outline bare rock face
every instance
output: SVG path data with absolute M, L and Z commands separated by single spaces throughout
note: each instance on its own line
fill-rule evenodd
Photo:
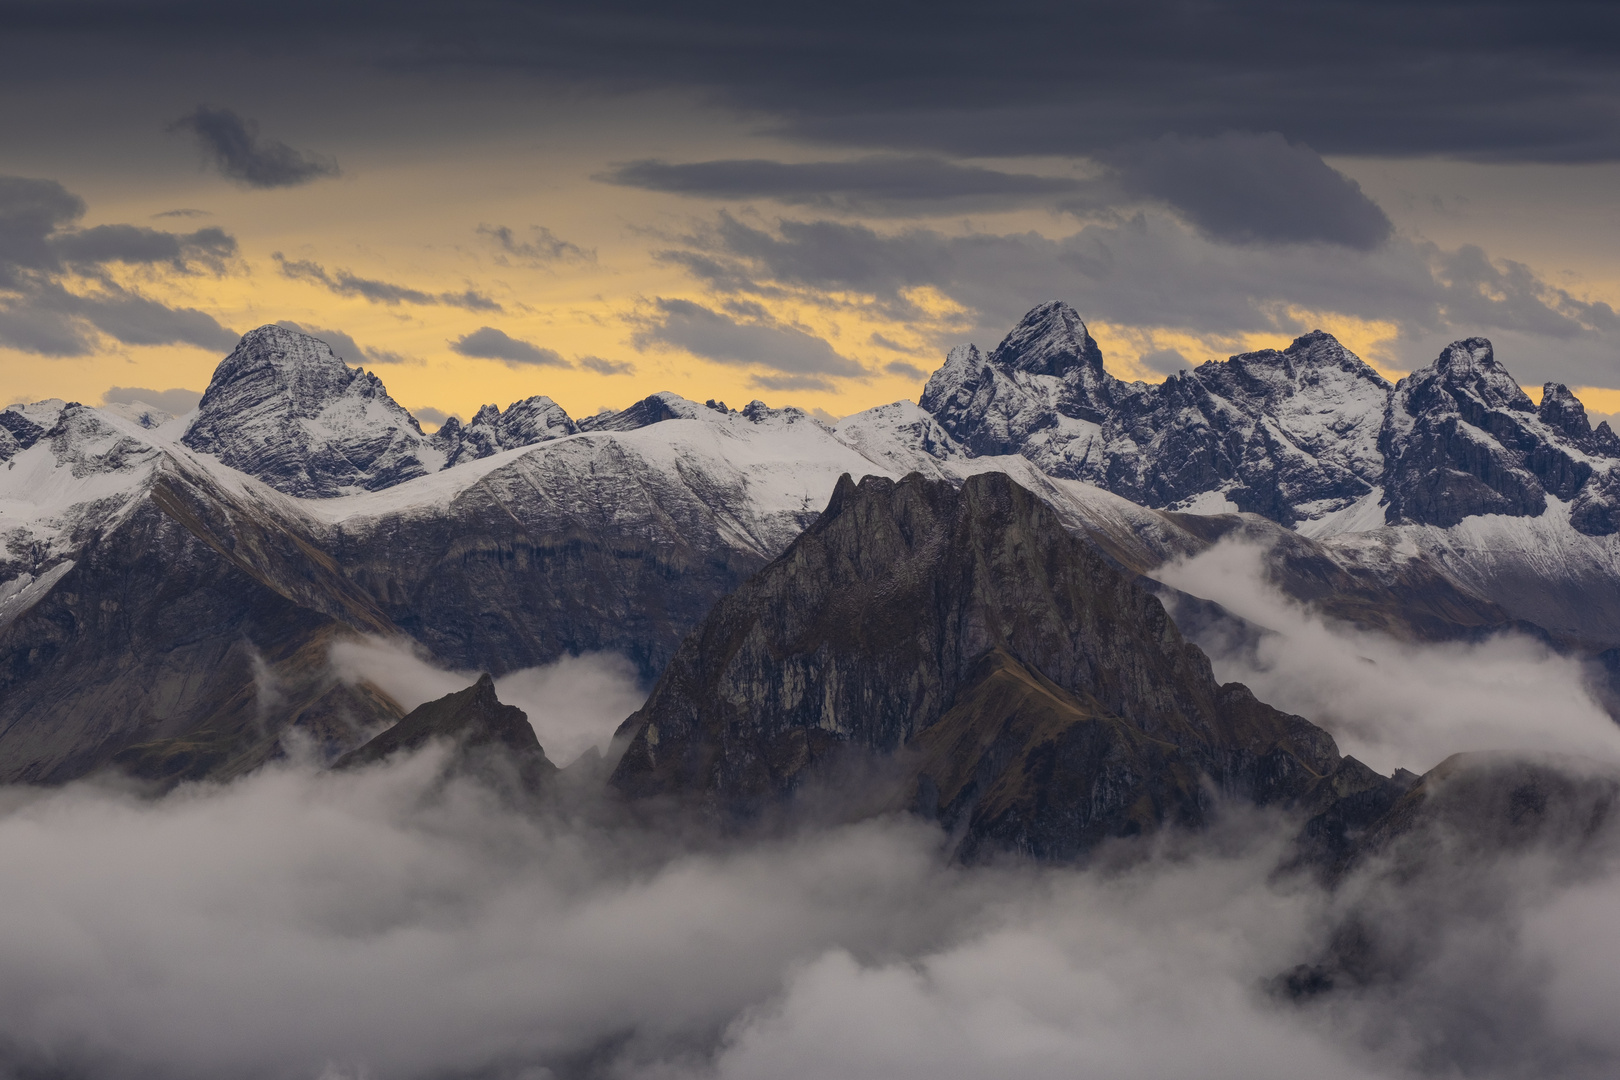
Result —
M 719 604 L 679 650 L 646 704 L 619 732 L 627 745 L 612 782 L 630 795 L 696 794 L 725 811 L 745 812 L 795 790 L 821 766 L 851 754 L 893 761 L 908 775 L 911 805 L 965 831 L 962 854 L 1007 846 L 1041 857 L 1072 857 L 1106 836 L 1135 834 L 1168 822 L 1199 823 L 1209 812 L 1209 790 L 1262 804 L 1295 803 L 1326 785 L 1342 761 L 1326 732 L 1259 702 L 1240 684 L 1217 685 L 1205 655 L 1182 638 L 1158 601 L 1107 564 L 1095 549 L 1065 532 L 1049 507 L 1001 473 L 970 477 L 961 488 L 922 479 L 841 481 L 825 513 L 784 554 Z
M 443 455 L 422 432 L 414 417 L 391 398 L 376 375 L 346 366 L 321 339 L 273 324 L 251 331 L 217 369 L 183 442 L 288 494 L 303 497 L 327 497 L 381 489 L 441 468 Z
M 382 761 L 395 754 L 417 750 L 437 739 L 455 743 L 454 769 L 494 775 L 498 779 L 515 778 L 523 788 L 534 791 L 558 770 L 544 752 L 522 709 L 499 702 L 492 677 L 486 673 L 472 686 L 420 706 L 384 732 L 336 760 L 331 767 L 336 770 L 352 769 Z

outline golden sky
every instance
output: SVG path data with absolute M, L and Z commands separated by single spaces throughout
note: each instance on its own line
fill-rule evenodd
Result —
M 177 232 L 215 225 L 236 238 L 237 255 L 215 271 L 113 267 L 105 271 L 123 285 L 168 306 L 199 309 L 236 333 L 283 319 L 349 335 L 371 355 L 346 359 L 375 370 L 401 404 L 467 416 L 478 407 L 545 393 L 579 417 L 663 390 L 740 405 L 755 397 L 838 415 L 916 395 L 953 340 L 991 346 L 1022 308 L 1054 298 L 1069 301 L 1086 317 L 1116 375 L 1162 379 L 1141 357 L 1174 348 L 1190 365 L 1253 348 L 1284 346 L 1292 329 L 1325 328 L 1393 379 L 1432 356 L 1440 330 L 1417 342 L 1367 297 L 1336 309 L 1331 290 L 1290 300 L 1286 280 L 1255 301 L 1275 326 L 1228 325 L 1176 314 L 1123 317 L 1094 309 L 1072 281 L 1031 276 L 998 313 L 974 307 L 965 288 L 922 284 L 901 289 L 885 304 L 857 287 L 794 288 L 730 295 L 660 253 L 687 249 L 724 214 L 765 235 L 789 222 L 831 221 L 890 239 L 925 232 L 966 243 L 984 235 L 1057 245 L 1084 227 L 1122 230 L 1133 206 L 1084 215 L 1036 204 L 963 213 L 895 216 L 760 199 L 697 198 L 603 182 L 602 173 L 625 161 L 739 159 L 816 162 L 841 156 L 757 131 L 747 118 L 664 97 L 559 102 L 570 116 L 480 126 L 463 134 L 443 125 L 431 140 L 368 140 L 341 126 L 291 122 L 265 134 L 338 158 L 341 174 L 268 191 L 231 183 L 173 133 L 151 137 L 160 147 L 127 171 L 117 167 L 117 145 L 102 158 L 80 151 L 53 160 L 48 146 L 33 147 L 8 173 L 54 178 L 89 204 L 80 226 L 131 224 Z M 1620 177 L 1613 167 L 1462 164 L 1436 161 L 1342 158 L 1331 161 L 1384 209 L 1407 248 L 1480 246 L 1499 266 L 1514 261 L 1571 296 L 1620 305 Z M 0 346 L 0 397 L 13 401 L 57 396 L 96 403 L 110 387 L 203 390 L 222 351 L 187 345 L 126 345 L 104 335 L 88 356 L 46 356 Z M 745 320 L 817 338 L 865 373 L 786 384 L 770 363 L 725 362 L 637 338 L 661 298 L 690 300 L 718 312 L 729 302 L 754 304 Z M 458 356 L 450 343 L 484 326 L 558 355 L 569 367 Z M 286 273 L 297 262 L 407 288 L 429 301 L 382 303 Z M 977 162 L 1015 172 L 1063 178 L 1086 175 L 1083 160 L 1030 158 Z M 1620 377 L 1593 377 L 1590 365 L 1565 380 L 1586 388 L 1588 404 L 1603 412 L 1620 410 Z M 1201 242 L 1182 262 L 1232 257 L 1235 273 L 1258 273 L 1252 249 Z M 557 257 L 525 256 L 504 250 L 495 231 L 504 227 L 515 245 L 552 245 Z M 500 308 L 479 310 L 439 300 L 470 289 Z M 1192 231 L 1150 206 L 1160 231 Z M 67 288 L 94 289 L 94 282 L 67 277 Z

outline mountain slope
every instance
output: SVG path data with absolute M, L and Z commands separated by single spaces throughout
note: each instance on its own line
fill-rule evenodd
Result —
M 841 480 L 825 513 L 779 558 L 718 604 L 681 647 L 646 703 L 619 731 L 626 747 L 612 777 L 619 790 L 637 796 L 697 793 L 723 809 L 743 812 L 791 791 L 846 753 L 892 755 L 906 747 L 919 751 L 914 797 L 928 809 L 968 823 L 973 844 L 994 840 L 1049 857 L 1073 853 L 1104 835 L 1125 835 L 1168 820 L 1196 823 L 1210 808 L 1202 783 L 1225 795 L 1261 803 L 1296 802 L 1326 788 L 1341 762 L 1329 735 L 1305 721 L 1264 706 L 1240 685 L 1217 686 L 1205 656 L 1182 638 L 1158 601 L 1112 567 L 1088 544 L 1070 535 L 1044 503 L 1001 473 L 971 476 L 960 488 L 934 481 Z M 1010 711 L 1006 684 L 1017 683 L 1030 690 Z

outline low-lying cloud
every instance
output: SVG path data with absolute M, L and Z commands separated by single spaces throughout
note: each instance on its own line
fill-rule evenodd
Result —
M 162 390 L 134 387 L 113 386 L 103 393 L 103 402 L 110 404 L 145 404 L 179 417 L 196 408 L 203 396 L 202 392 L 183 388 L 173 388 Z
M 1585 674 L 1578 660 L 1559 656 L 1538 641 L 1508 632 L 1479 643 L 1417 644 L 1328 622 L 1280 594 L 1265 578 L 1262 548 L 1230 539 L 1193 558 L 1163 566 L 1153 576 L 1181 591 L 1216 602 L 1264 632 L 1258 635 L 1217 627 L 1199 637 L 1221 680 L 1244 682 L 1264 701 L 1312 720 L 1333 733 L 1343 751 L 1386 773 L 1399 766 L 1421 773 L 1455 752 L 1494 750 L 1568 753 L 1620 764 L 1620 728 L 1588 693 Z
M 1118 869 L 951 868 L 933 827 L 904 817 L 724 842 L 582 811 L 521 815 L 469 781 L 442 782 L 436 750 L 336 775 L 286 762 L 227 785 L 199 785 L 153 800 L 90 785 L 0 792 L 0 1064 L 13 1075 L 214 1077 L 708 1077 L 1089 1078 L 1131 1080 L 1173 1076 L 1348 1080 L 1457 1072 L 1399 1036 L 1426 1005 L 1467 1000 L 1476 1009 L 1460 1033 L 1473 1077 L 1515 1076 L 1488 1064 L 1497 1025 L 1512 1025 L 1515 1064 L 1529 1057 L 1569 1063 L 1572 1031 L 1588 1066 L 1559 1075 L 1598 1077 L 1620 1062 L 1612 984 L 1603 916 L 1620 891 L 1602 874 L 1510 904 L 1473 934 L 1447 932 L 1437 959 L 1405 988 L 1373 989 L 1306 1010 L 1265 993 L 1272 976 L 1311 956 L 1338 913 L 1332 896 L 1299 880 L 1273 877 L 1286 832 L 1276 818 L 1234 814 L 1216 833 L 1141 846 Z
M 1144 1080 L 1168 1076 L 1360 1080 L 1429 1074 L 1509 1079 L 1537 1073 L 1596 1080 L 1620 1067 L 1611 913 L 1620 885 L 1606 862 L 1565 869 L 1532 851 L 1453 878 L 1428 876 L 1423 897 L 1407 896 L 1375 867 L 1332 893 L 1302 876 L 1274 874 L 1298 822 L 1229 806 L 1210 831 L 1117 843 L 1088 868 L 948 865 L 949 842 L 932 825 L 906 816 L 720 836 L 667 809 L 640 819 L 576 784 L 551 809 L 521 811 L 471 780 L 444 778 L 441 746 L 354 772 L 326 773 L 292 747 L 292 757 L 228 784 L 189 785 L 158 799 L 91 782 L 0 792 L 0 1072 L 107 1080 L 228 1076 L 666 1080 L 771 1076 L 794 1080 L 882 1077 Z M 560 760 L 599 742 L 641 695 L 628 662 L 598 655 L 510 675 L 497 683 L 502 698 L 528 709 L 543 743 Z M 1427 937 L 1422 959 L 1403 980 L 1297 1004 L 1272 992 L 1277 975 L 1313 959 L 1358 910 Z M 440 671 L 399 644 L 369 639 L 336 646 L 333 662 L 350 679 L 368 678 L 408 706 L 466 686 L 469 674 Z M 1475 903 L 1470 885 L 1489 884 L 1489 904 Z

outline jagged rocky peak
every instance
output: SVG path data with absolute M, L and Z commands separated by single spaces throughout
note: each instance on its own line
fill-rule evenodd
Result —
M 464 425 L 452 417 L 434 435 L 433 442 L 445 451 L 447 468 L 463 461 L 487 457 L 502 451 L 536 444 L 574 434 L 579 428 L 562 407 L 547 396 L 534 396 L 512 404 L 503 412 L 494 404 L 483 405 L 470 421 Z
M 1573 524 L 1585 532 L 1613 532 L 1610 509 L 1593 505 L 1593 499 L 1607 503 L 1603 488 L 1610 473 L 1603 459 L 1620 457 L 1611 433 L 1591 432 L 1582 405 L 1561 385 L 1549 384 L 1540 410 L 1496 358 L 1490 341 L 1475 337 L 1450 344 L 1433 363 L 1399 381 L 1391 395 L 1380 443 L 1386 459 L 1385 496 L 1387 522 L 1451 526 L 1479 513 L 1537 517 L 1546 511 L 1548 496 L 1576 503 Z
M 1370 492 L 1383 470 L 1377 442 L 1389 386 L 1376 372 L 1325 332 L 1306 334 L 1284 350 L 1263 350 L 1204 365 L 1158 385 L 1122 382 L 1106 372 L 1098 346 L 1071 307 L 1049 303 L 1031 311 L 988 359 L 971 346 L 955 349 L 929 383 L 920 403 L 971 456 L 1021 454 L 1050 475 L 1087 481 L 1150 507 L 1176 509 L 1234 506 L 1289 525 L 1344 509 Z
M 1380 407 L 1391 386 L 1378 372 L 1327 332 L 1316 330 L 1295 339 L 1285 350 L 1267 349 L 1235 355 L 1224 361 L 1213 361 L 1199 366 L 1192 374 L 1212 392 L 1236 402 L 1270 403 L 1304 393 L 1319 397 L 1325 391 L 1329 398 L 1320 403 L 1325 406 L 1336 405 L 1340 386 L 1364 388 L 1367 399 L 1377 398 Z
M 971 476 L 959 489 L 946 481 L 841 478 L 823 515 L 776 560 L 719 603 L 683 643 L 644 707 L 621 727 L 614 784 L 629 795 L 693 795 L 726 812 L 742 812 L 787 795 L 850 756 L 897 770 L 903 801 L 966 835 L 964 853 L 1007 847 L 1042 857 L 1074 856 L 1109 835 L 1130 835 L 1170 822 L 1196 824 L 1211 810 L 1206 788 L 1263 803 L 1296 803 L 1326 789 L 1341 763 L 1330 736 L 1304 720 L 1269 709 L 1239 685 L 1217 685 L 1206 657 L 1181 637 L 1160 603 L 1063 528 L 1054 511 L 1001 472 Z
M 1563 383 L 1548 382 L 1543 385 L 1542 399 L 1536 410 L 1538 418 L 1545 424 L 1567 438 L 1580 442 L 1586 441 L 1594 434 L 1584 406 Z
M 1495 358 L 1492 343 L 1484 337 L 1474 337 L 1452 343 L 1445 348 L 1432 366 L 1440 381 L 1454 394 L 1459 392 L 1472 394 L 1488 407 L 1508 409 L 1519 412 L 1535 412 L 1535 406 L 1519 384 Z
M 317 337 L 269 324 L 245 335 L 235 350 L 218 367 L 182 442 L 287 493 L 304 497 L 329 497 L 383 488 L 439 469 L 444 455 L 431 444 L 412 415 L 393 400 L 375 374 L 348 367 Z
M 1099 373 L 1103 371 L 1103 358 L 1100 349 L 1076 310 L 1060 300 L 1039 305 L 1028 312 L 989 356 L 989 361 L 1006 370 L 1016 370 L 1030 374 L 1063 377 L 1076 370 L 1084 368 Z

